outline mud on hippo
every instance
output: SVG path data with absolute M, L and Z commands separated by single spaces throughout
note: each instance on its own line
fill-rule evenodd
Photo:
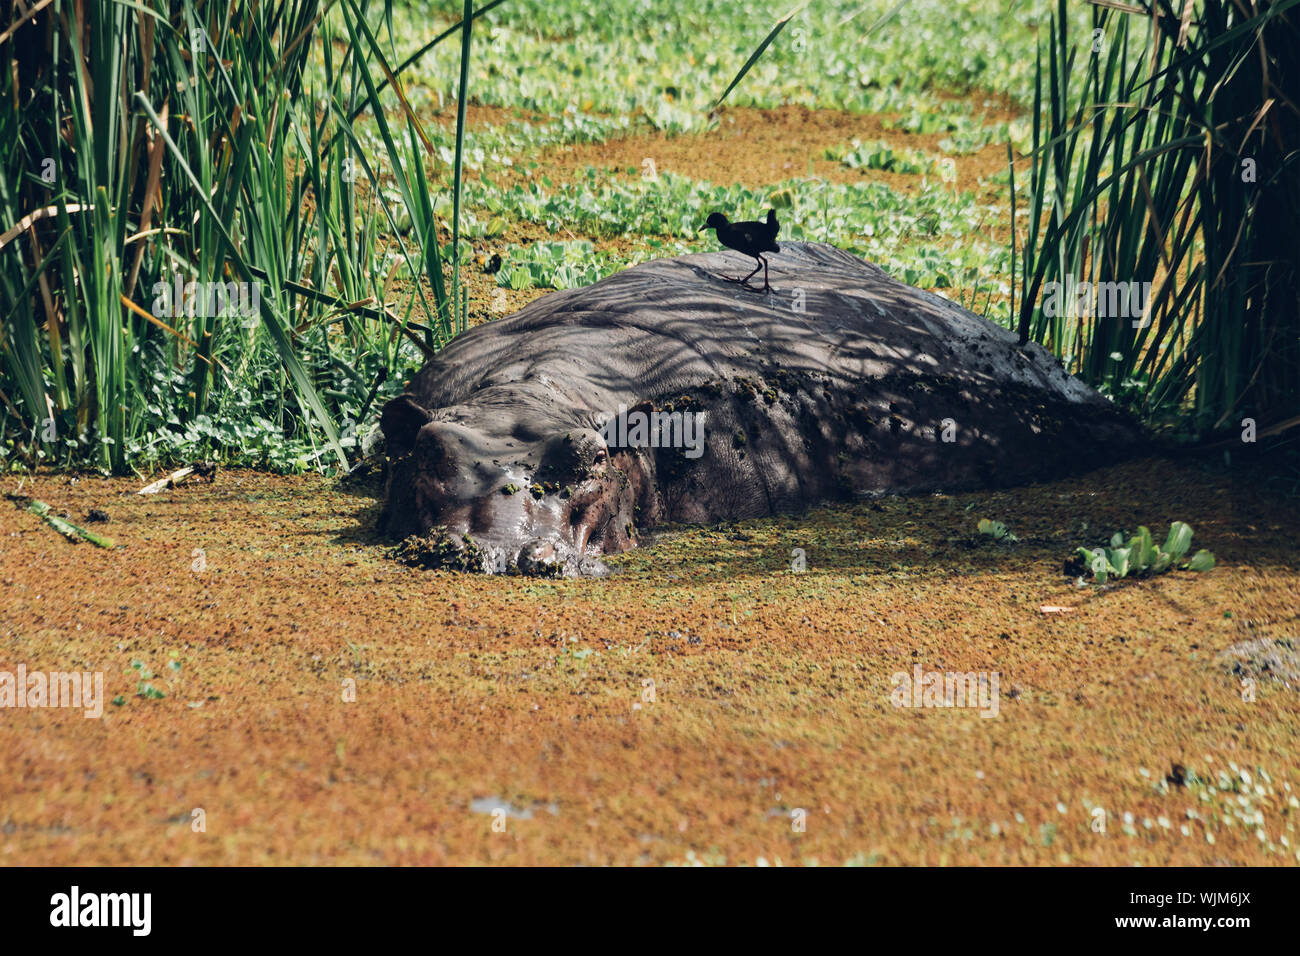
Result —
M 764 295 L 719 278 L 737 267 L 738 253 L 713 253 L 646 262 L 584 288 L 548 294 L 514 315 L 474 328 L 437 354 L 382 411 L 387 464 L 380 529 L 403 544 L 398 554 L 433 565 L 537 574 L 600 574 L 600 557 L 634 547 L 640 533 L 666 522 L 708 523 L 799 511 L 819 502 L 877 494 L 1013 485 L 1056 477 L 1099 455 L 1125 454 L 1144 440 L 1138 425 L 1102 396 L 1068 375 L 1048 352 L 938 296 L 901 284 L 877 267 L 831 245 L 785 242 L 772 260 L 773 292 Z

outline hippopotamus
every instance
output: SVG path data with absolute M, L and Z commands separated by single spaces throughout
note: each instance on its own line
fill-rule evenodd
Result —
M 1144 438 L 1140 425 L 1112 402 L 1067 373 L 1048 351 L 937 295 L 908 286 L 867 261 L 827 244 L 788 242 L 771 259 L 773 286 L 767 294 L 723 279 L 743 257 L 728 251 L 648 261 L 581 288 L 550 293 L 515 314 L 471 328 L 433 357 L 381 413 L 386 461 L 380 529 L 396 540 L 415 535 L 435 540 L 440 563 L 487 571 L 544 574 L 600 574 L 603 557 L 633 548 L 644 532 L 664 523 L 715 523 L 798 511 L 825 501 L 876 495 L 1015 485 L 1050 478 L 1135 449 Z

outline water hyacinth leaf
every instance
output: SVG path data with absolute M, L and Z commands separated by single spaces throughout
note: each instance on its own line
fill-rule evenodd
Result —
M 1157 556 L 1157 552 L 1152 540 L 1150 532 L 1145 526 L 1140 526 L 1138 532 L 1130 541 L 1130 559 L 1135 572 L 1141 572 L 1151 567 Z
M 1191 528 L 1186 522 L 1176 521 L 1171 524 L 1168 537 L 1162 550 L 1169 553 L 1173 561 L 1179 561 L 1189 548 L 1193 533 Z
M 1197 571 L 1208 570 L 1214 567 L 1215 560 L 1212 552 L 1202 549 L 1188 562 L 1179 564 L 1182 557 L 1189 549 L 1193 531 L 1186 522 L 1172 522 L 1165 548 L 1155 547 L 1147 526 L 1139 526 L 1137 533 L 1131 536 L 1127 546 L 1089 549 L 1081 547 L 1076 549 L 1093 573 L 1097 583 L 1104 583 L 1112 576 L 1119 578 L 1163 573 L 1176 565 L 1185 569 Z M 1111 537 L 1112 544 L 1122 536 L 1118 534 Z
M 1129 537 L 1127 544 L 1127 549 L 1129 556 L 1130 569 L 1135 573 L 1141 570 L 1143 566 L 1141 560 L 1143 552 L 1140 531 Z
M 1130 548 L 1119 548 L 1111 551 L 1109 558 L 1109 562 L 1113 569 L 1116 576 L 1121 578 L 1127 576 L 1129 569 L 1129 562 Z
M 1080 547 L 1077 551 L 1083 558 L 1087 566 L 1099 584 L 1107 581 L 1110 568 L 1103 550 Z
M 979 532 L 1000 541 L 1017 542 L 1018 538 L 1010 532 L 1006 524 L 1000 521 L 987 519 L 980 519 L 977 526 Z

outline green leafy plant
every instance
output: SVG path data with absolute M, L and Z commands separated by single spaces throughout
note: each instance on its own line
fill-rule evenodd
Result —
M 1190 548 L 1193 531 L 1187 523 L 1175 520 L 1162 547 L 1156 545 L 1148 529 L 1143 525 L 1125 542 L 1125 535 L 1119 531 L 1111 537 L 1109 547 L 1087 548 L 1081 546 L 1067 566 L 1067 572 L 1081 574 L 1090 573 L 1098 584 L 1104 584 L 1112 578 L 1142 577 L 1163 573 L 1175 568 L 1194 571 L 1206 571 L 1214 568 L 1215 560 L 1213 553 L 1203 549 L 1196 552 L 1190 559 L 1184 560 Z
M 949 136 L 940 140 L 938 145 L 944 152 L 956 155 L 969 155 L 990 144 L 1006 142 L 1011 135 L 1009 123 L 999 123 L 990 127 L 974 124 L 968 126 L 964 125 Z
M 931 172 L 937 166 L 937 161 L 922 151 L 903 147 L 895 148 L 886 142 L 878 140 L 864 142 L 855 140 L 846 148 L 833 148 L 826 150 L 826 158 L 836 160 L 847 167 L 855 169 L 861 168 L 882 170 L 904 174 L 919 174 Z
M 1005 541 L 1009 543 L 1013 543 L 1019 540 L 1008 528 L 1006 524 L 1000 521 L 983 518 L 978 521 L 978 532 L 989 537 L 996 541 Z
M 598 256 L 592 243 L 584 239 L 572 242 L 536 242 L 525 248 L 513 245 L 508 247 L 503 258 L 503 264 L 496 277 L 498 285 L 518 290 L 532 287 L 566 289 L 591 284 L 618 269 L 620 265 L 608 256 Z
M 136 695 L 151 700 L 165 699 L 166 694 L 154 686 L 152 682 L 155 677 L 154 673 L 144 665 L 143 661 L 135 660 L 131 662 L 131 668 L 136 674 L 137 678 Z

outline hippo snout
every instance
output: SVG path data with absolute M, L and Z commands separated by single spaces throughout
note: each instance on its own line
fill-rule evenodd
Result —
M 591 557 L 564 540 L 553 538 L 533 538 L 521 548 L 514 563 L 515 570 L 522 574 L 541 577 L 575 575 L 600 577 L 609 574 L 609 568 L 596 558 Z
M 547 576 L 563 572 L 565 563 L 560 543 L 554 540 L 535 538 L 526 543 L 520 550 L 514 562 L 516 568 L 520 573 L 539 576 Z

